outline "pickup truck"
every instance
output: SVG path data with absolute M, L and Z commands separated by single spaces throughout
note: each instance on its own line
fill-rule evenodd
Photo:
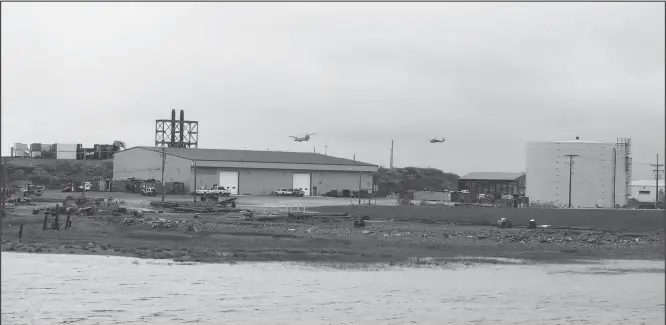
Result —
M 214 185 L 210 190 L 205 187 L 200 188 L 196 190 L 196 194 L 199 195 L 213 195 L 226 196 L 230 196 L 231 192 L 229 190 L 222 186 Z
M 275 191 L 274 190 L 274 195 L 277 196 L 291 196 L 293 193 L 293 191 L 289 189 L 282 188 Z

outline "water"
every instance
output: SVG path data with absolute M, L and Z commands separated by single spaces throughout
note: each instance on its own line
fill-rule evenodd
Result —
M 604 265 L 491 265 L 451 269 L 387 269 L 376 271 L 339 270 L 284 264 L 190 265 L 116 257 L 2 253 L 2 324 L 53 324 L 62 323 L 85 324 L 176 324 L 181 323 L 238 324 L 462 324 L 471 322 L 486 324 L 664 324 L 664 262 L 635 261 L 631 262 L 610 261 Z

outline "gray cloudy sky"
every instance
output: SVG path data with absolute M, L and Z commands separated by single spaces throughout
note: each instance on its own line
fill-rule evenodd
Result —
M 184 109 L 186 118 L 200 121 L 200 147 L 296 151 L 323 151 L 328 140 L 328 154 L 388 165 L 391 138 L 395 140 L 395 165 L 430 166 L 461 174 L 473 171 L 524 171 L 526 141 L 580 138 L 614 142 L 617 137 L 632 137 L 636 179 L 651 178 L 650 166 L 658 152 L 664 158 L 664 3 L 3 3 L 2 14 L 2 155 L 7 154 L 13 142 L 82 143 L 86 146 L 123 139 L 130 146 L 154 144 L 154 119 L 169 118 L 171 109 Z M 317 132 L 310 143 L 292 143 L 287 136 Z M 434 145 L 427 143 L 430 137 L 447 137 L 447 143 Z

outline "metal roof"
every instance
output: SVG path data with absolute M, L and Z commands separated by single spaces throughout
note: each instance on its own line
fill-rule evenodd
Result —
M 201 161 L 219 161 L 242 162 L 279 163 L 306 164 L 335 165 L 368 166 L 378 166 L 372 164 L 341 158 L 314 153 L 304 152 L 263 151 L 242 150 L 220 149 L 179 148 L 172 148 L 166 147 L 165 152 L 169 155 L 175 156 L 187 159 Z M 158 152 L 162 151 L 162 147 L 134 147 L 121 152 L 123 152 L 137 148 Z
M 493 180 L 514 181 L 526 174 L 523 172 L 515 173 L 505 172 L 471 172 L 459 178 L 465 180 Z
M 654 180 L 636 180 L 638 181 L 633 181 L 631 182 L 631 186 L 640 186 L 655 187 L 656 185 L 656 181 Z M 665 183 L 664 180 L 659 180 L 659 187 L 664 187 Z

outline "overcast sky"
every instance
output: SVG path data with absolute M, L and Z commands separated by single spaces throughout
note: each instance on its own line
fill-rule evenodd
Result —
M 391 140 L 395 140 L 395 164 L 434 167 L 461 174 L 474 171 L 524 171 L 527 141 L 584 139 L 615 142 L 617 137 L 633 138 L 634 179 L 652 178 L 649 165 L 658 153 L 664 158 L 664 3 L 3 3 L 2 14 L 2 154 L 7 155 L 13 142 L 82 143 L 86 146 L 122 140 L 130 146 L 154 145 L 155 119 L 170 118 L 171 109 L 185 109 L 185 118 L 200 121 L 199 147 L 295 151 L 323 151 L 327 141 L 329 154 L 388 166 Z M 309 143 L 294 143 L 287 136 L 317 132 Z M 447 137 L 444 144 L 428 144 L 431 137 Z

